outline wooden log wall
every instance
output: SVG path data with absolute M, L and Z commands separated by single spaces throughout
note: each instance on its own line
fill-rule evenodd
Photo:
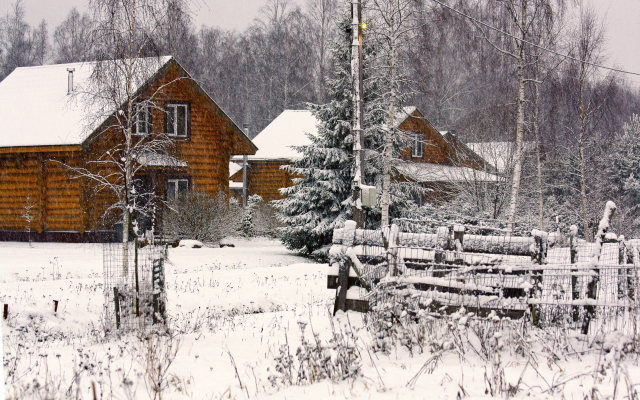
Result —
M 33 216 L 30 227 L 33 232 L 56 231 L 77 231 L 81 230 L 80 182 L 71 178 L 68 168 L 54 161 L 59 160 L 74 163 L 74 153 L 68 153 L 68 157 L 60 157 L 59 153 L 54 154 L 43 152 L 31 152 L 33 153 L 3 154 L 0 158 L 0 230 L 21 231 L 26 231 L 29 227 L 27 215 Z
M 248 172 L 249 192 L 250 195 L 259 194 L 262 198 L 266 202 L 287 197 L 280 194 L 279 189 L 282 188 L 293 186 L 292 175 L 279 167 L 289 164 L 289 162 L 281 161 L 262 161 L 252 160 L 249 164 Z M 240 180 L 242 177 L 240 170 Z

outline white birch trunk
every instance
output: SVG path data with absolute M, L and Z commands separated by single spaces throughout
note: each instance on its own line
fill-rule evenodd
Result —
M 522 168 L 523 144 L 524 130 L 524 113 L 525 93 L 524 70 L 524 56 L 521 50 L 521 57 L 518 61 L 518 88 L 517 111 L 517 117 L 516 138 L 515 145 L 514 164 L 508 216 L 512 231 L 515 227 L 518 196 L 520 187 L 520 183 Z
M 517 122 L 516 131 L 515 152 L 514 159 L 515 163 L 513 173 L 510 199 L 508 217 L 512 231 L 515 227 L 518 198 L 522 168 L 524 127 L 525 83 L 525 61 L 524 42 L 520 42 L 518 46 L 519 51 L 517 59 L 518 99 L 517 97 Z M 526 2 L 523 2 L 521 20 L 521 31 L 522 41 L 526 40 L 526 31 L 527 11 Z
M 543 172 L 541 156 L 541 135 L 539 129 L 539 83 L 534 83 L 535 98 L 533 127 L 536 140 L 536 151 L 537 173 L 538 197 L 539 226 L 539 230 L 544 231 L 544 205 L 542 172 Z
M 592 241 L 591 233 L 589 229 L 588 222 L 587 204 L 586 181 L 585 138 L 585 126 L 584 103 L 584 84 L 586 69 L 586 65 L 581 62 L 580 90 L 579 94 L 580 98 L 580 122 L 578 143 L 579 149 L 579 157 L 580 171 L 579 169 L 580 185 L 581 209 L 585 239 L 588 243 Z
M 393 154 L 393 136 L 395 132 L 396 106 L 397 101 L 396 82 L 397 78 L 396 73 L 396 43 L 393 37 L 390 41 L 389 79 L 390 91 L 388 101 L 387 130 L 386 128 L 385 144 L 383 156 L 383 183 L 381 201 L 381 226 L 389 226 L 389 221 L 390 196 L 391 178 L 391 165 Z

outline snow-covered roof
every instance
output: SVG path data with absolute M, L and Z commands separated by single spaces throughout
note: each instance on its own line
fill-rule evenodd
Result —
M 306 133 L 317 136 L 317 119 L 312 115 L 311 111 L 305 110 L 285 110 L 256 136 L 253 140 L 253 142 L 259 150 L 253 155 L 248 156 L 249 160 L 280 159 L 292 160 L 299 158 L 300 154 L 290 146 L 300 146 L 312 144 Z
M 247 156 L 251 160 L 295 160 L 301 156 L 292 146 L 300 146 L 312 144 L 310 140 L 306 134 L 317 135 L 317 128 L 318 120 L 312 115 L 311 111 L 305 110 L 285 110 L 256 136 L 252 141 L 259 149 L 254 156 Z M 408 116 L 416 110 L 416 107 L 415 106 L 405 107 L 397 113 L 396 124 L 398 125 L 404 121 Z M 240 160 L 240 157 L 234 157 L 234 160 Z
M 94 69 L 95 62 L 63 64 L 17 68 L 0 83 L 0 147 L 63 145 L 79 145 L 101 123 L 108 117 L 108 113 L 101 114 L 101 107 L 96 104 L 88 106 L 88 95 L 84 93 L 89 86 L 89 79 Z M 135 91 L 171 59 L 170 55 L 166 57 L 142 59 L 139 79 L 135 80 Z M 68 69 L 73 69 L 73 80 L 74 92 L 68 95 Z M 97 120 L 91 121 L 96 115 L 101 116 Z
M 433 163 L 419 163 L 405 162 L 400 164 L 396 168 L 401 174 L 418 182 L 475 182 L 495 182 L 500 179 L 498 176 L 470 168 Z
M 396 128 L 403 122 L 414 112 L 418 109 L 414 106 L 407 106 L 405 107 L 404 107 L 396 113 L 396 116 L 394 122 Z
M 494 165 L 499 172 L 503 172 L 508 169 L 510 169 L 513 162 L 513 158 L 515 153 L 515 142 L 508 142 L 485 142 L 467 143 L 466 145 L 477 154 L 490 164 Z M 532 152 L 535 148 L 535 142 L 523 142 L 523 148 L 524 152 Z

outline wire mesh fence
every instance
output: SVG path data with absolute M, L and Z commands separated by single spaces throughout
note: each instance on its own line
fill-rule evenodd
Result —
M 586 332 L 622 330 L 635 331 L 640 312 L 638 267 L 639 263 L 638 249 L 629 241 L 609 239 L 607 243 L 579 243 L 575 237 L 536 231 L 529 237 L 511 235 L 500 228 L 493 229 L 489 226 L 467 225 L 456 222 L 446 226 L 424 224 L 423 220 L 405 220 L 399 221 L 410 233 L 391 228 L 376 231 L 343 229 L 335 231 L 332 264 L 329 274 L 329 287 L 340 287 L 337 277 L 340 261 L 348 258 L 356 271 L 351 273 L 347 300 L 366 302 L 379 293 L 381 288 L 394 295 L 403 297 L 404 304 L 411 303 L 416 310 L 426 309 L 452 313 L 462 307 L 481 316 L 494 314 L 514 318 L 528 317 L 537 325 L 543 327 L 561 326 Z
M 131 242 L 126 245 L 122 243 L 105 243 L 103 248 L 104 306 L 105 323 L 107 332 L 126 331 L 137 329 L 143 329 L 159 323 L 163 324 L 165 319 L 166 292 L 165 288 L 164 261 L 166 257 L 166 248 L 162 246 L 147 246 L 139 248 L 136 242 Z

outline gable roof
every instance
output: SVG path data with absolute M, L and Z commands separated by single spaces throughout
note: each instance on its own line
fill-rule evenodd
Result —
M 95 62 L 76 63 L 17 68 L 0 83 L 0 147 L 71 145 L 80 145 L 94 129 L 88 128 L 88 116 L 93 115 L 100 111 L 94 107 L 88 107 L 83 92 L 89 86 L 89 79 L 96 64 Z M 162 57 L 158 59 L 145 59 L 145 64 L 149 66 L 147 76 L 139 81 L 145 81 L 158 71 L 172 58 Z M 68 69 L 73 69 L 74 94 L 68 94 Z
M 252 156 L 247 157 L 251 160 L 293 160 L 299 158 L 300 154 L 290 146 L 300 146 L 312 144 L 306 133 L 316 136 L 318 131 L 317 127 L 318 121 L 309 110 L 285 110 L 256 136 L 253 141 L 259 150 Z
M 307 134 L 316 136 L 318 131 L 317 125 L 319 122 L 310 110 L 285 110 L 257 135 L 253 140 L 254 144 L 259 148 L 255 155 L 247 157 L 250 160 L 294 160 L 300 158 L 300 154 L 291 146 L 302 146 L 312 144 Z M 413 114 L 417 109 L 413 106 L 408 106 L 398 111 L 395 122 L 397 127 Z
M 398 128 L 400 124 L 401 124 L 415 112 L 417 111 L 417 107 L 413 106 L 406 106 L 396 112 L 396 115 L 394 119 L 394 124 L 396 128 Z M 418 114 L 419 114 L 421 118 L 424 118 L 420 112 L 418 110 Z
M 505 172 L 513 167 L 515 151 L 515 142 L 477 142 L 473 143 L 467 143 L 466 145 L 477 154 L 483 158 L 486 162 L 494 166 L 500 173 Z M 523 150 L 525 154 L 535 150 L 535 142 L 529 142 L 523 142 Z
M 89 95 L 83 93 L 90 86 L 90 79 L 97 62 L 76 63 L 17 68 L 0 83 L 0 148 L 46 146 L 80 146 L 103 123 L 110 117 L 111 108 L 89 103 Z M 175 64 L 183 76 L 191 77 L 170 55 L 157 58 L 146 58 L 137 63 L 139 70 L 134 83 L 133 93 L 142 90 L 157 79 L 170 65 Z M 255 152 L 256 148 L 225 112 L 215 105 L 215 113 L 228 123 L 232 131 L 241 143 L 236 152 Z M 74 93 L 68 95 L 68 69 L 74 69 L 73 76 Z M 214 104 L 212 98 L 194 81 L 190 80 L 192 84 Z

